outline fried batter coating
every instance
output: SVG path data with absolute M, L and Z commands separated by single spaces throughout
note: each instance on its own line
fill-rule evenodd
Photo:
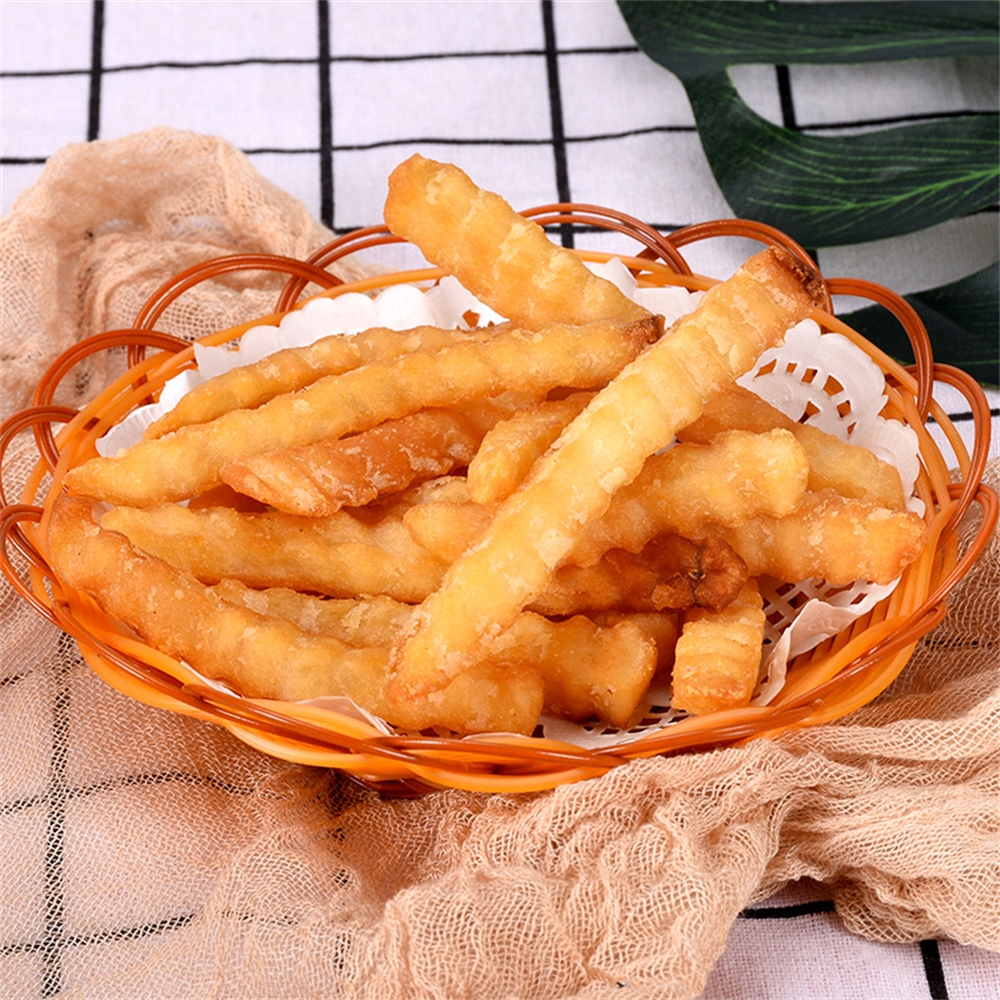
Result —
M 670 532 L 653 537 L 637 554 L 619 547 L 603 550 L 598 560 L 583 566 L 568 561 L 553 572 L 543 590 L 528 606 L 533 610 L 551 616 L 619 609 L 642 611 L 697 607 L 722 608 L 736 595 L 748 575 L 745 563 L 727 543 L 711 535 L 697 542 Z M 411 506 L 402 514 L 403 522 L 418 544 L 447 563 L 454 562 L 484 533 L 494 513 L 489 507 L 467 503 L 432 502 Z
M 343 511 L 326 518 L 306 518 L 275 511 L 245 514 L 226 507 L 191 509 L 177 505 L 167 504 L 149 508 L 114 507 L 102 517 L 102 527 L 125 534 L 134 545 L 173 564 L 209 584 L 230 576 L 254 587 L 283 586 L 340 597 L 382 593 L 402 601 L 419 601 L 439 584 L 446 564 L 416 543 L 399 518 L 387 517 L 368 524 Z
M 635 322 L 649 316 L 649 312 L 633 302 L 612 283 L 593 274 L 574 253 L 553 243 L 538 224 L 519 215 L 502 197 L 479 187 L 456 165 L 437 162 L 415 154 L 391 171 L 383 216 L 390 230 L 416 246 L 427 259 L 458 279 L 463 286 L 501 315 L 529 329 L 540 329 L 553 323 L 585 324 L 601 318 Z
M 736 524 L 759 515 L 782 516 L 791 512 L 804 495 L 809 468 L 804 450 L 788 431 L 778 430 L 762 434 L 740 431 L 722 433 L 708 445 L 682 444 L 648 458 L 637 478 L 614 494 L 606 512 L 585 527 L 566 561 L 576 566 L 591 567 L 610 549 L 640 552 L 655 536 L 666 534 L 693 535 L 718 522 Z M 452 563 L 484 533 L 498 509 L 498 505 L 469 503 L 460 495 L 446 502 L 436 499 L 410 507 L 403 521 L 420 544 Z
M 637 552 L 652 538 L 667 532 L 690 537 L 712 523 L 738 524 L 757 515 L 782 516 L 791 512 L 804 495 L 810 470 L 805 450 L 787 430 L 775 430 L 759 434 L 741 431 L 721 432 L 709 445 L 681 444 L 648 459 L 637 477 L 613 496 L 608 510 L 584 529 L 569 558 L 578 565 L 590 565 L 611 547 Z
M 485 433 L 509 408 L 485 399 L 479 406 L 449 409 L 433 408 L 420 411 L 351 436 L 256 455 L 224 467 L 220 474 L 223 481 L 239 492 L 288 513 L 312 517 L 329 516 L 344 506 L 355 507 L 370 503 L 382 494 L 403 490 L 415 481 L 437 477 L 467 465 L 475 455 Z
M 654 639 L 635 623 L 626 619 L 600 628 L 588 616 L 578 615 L 553 623 L 540 616 L 525 612 L 516 618 L 514 624 L 491 643 L 489 657 L 504 662 L 513 657 L 518 664 L 525 655 L 529 662 L 539 663 L 545 683 L 545 708 L 548 713 L 579 721 L 595 718 L 614 726 L 624 727 L 630 722 L 657 669 L 658 651 Z
M 329 635 L 353 647 L 379 646 L 388 647 L 410 614 L 411 606 L 385 595 L 343 598 L 327 598 L 286 587 L 252 588 L 237 580 L 227 577 L 209 589 L 231 603 L 241 605 L 264 615 L 288 619 L 305 632 Z
M 484 505 L 473 503 L 466 499 L 432 500 L 412 505 L 402 515 L 403 522 L 417 543 L 448 563 L 456 561 L 472 545 L 478 541 L 489 526 L 498 509 L 496 504 Z
M 615 491 L 635 478 L 647 458 L 670 443 L 677 429 L 696 420 L 707 400 L 752 366 L 762 350 L 780 341 L 788 327 L 808 314 L 825 293 L 817 276 L 796 259 L 772 248 L 750 259 L 730 280 L 710 288 L 695 311 L 679 319 L 663 338 L 622 371 L 571 424 L 559 439 L 559 444 L 538 461 L 523 486 L 505 501 L 480 542 L 449 567 L 442 586 L 416 610 L 408 633 L 393 652 L 397 674 L 390 687 L 389 695 L 402 698 L 443 685 L 474 659 L 482 639 L 509 625 L 518 612 L 542 592 L 549 577 L 573 548 L 585 525 L 605 511 Z
M 476 454 L 469 465 L 467 474 L 470 496 L 476 503 L 487 503 L 504 499 L 519 486 L 535 462 L 559 436 L 567 425 L 583 410 L 593 396 L 589 393 L 579 392 L 561 399 L 541 402 L 497 423 L 484 437 Z
M 557 569 L 542 593 L 529 605 L 531 609 L 547 615 L 614 610 L 626 610 L 640 612 L 686 609 L 696 606 L 720 611 L 737 595 L 747 578 L 746 565 L 725 542 L 711 537 L 699 543 L 676 535 L 666 534 L 654 538 L 637 554 L 620 549 L 609 549 L 595 565 L 584 567 L 567 564 Z
M 185 426 L 161 438 L 142 440 L 115 456 L 93 458 L 69 471 L 64 481 L 68 491 L 118 504 L 141 506 L 190 498 L 218 484 L 222 468 L 249 456 L 362 431 L 429 406 L 450 406 L 513 389 L 542 394 L 557 386 L 584 388 L 604 384 L 662 332 L 654 319 L 628 324 L 600 322 L 581 327 L 558 325 L 539 332 L 500 327 L 484 342 L 460 342 L 433 353 L 417 351 L 386 362 L 374 362 L 338 375 L 324 377 L 296 392 L 284 393 L 254 409 L 234 410 L 206 423 Z
M 384 647 L 355 648 L 329 635 L 308 634 L 288 620 L 227 601 L 186 573 L 158 558 L 136 550 L 122 534 L 100 528 L 92 519 L 89 500 L 61 497 L 54 504 L 47 538 L 51 564 L 63 584 L 89 592 L 108 615 L 129 625 L 149 644 L 174 657 L 181 658 L 206 677 L 225 682 L 247 697 L 297 701 L 333 695 L 344 696 L 393 724 L 416 731 L 432 728 L 459 733 L 490 731 L 532 732 L 544 703 L 544 684 L 537 670 L 480 664 L 428 699 L 390 705 L 382 694 L 387 676 L 388 650 Z
M 656 677 L 670 679 L 673 667 L 676 643 L 681 631 L 681 613 L 676 611 L 642 612 L 609 611 L 596 613 L 590 617 L 595 623 L 604 627 L 627 621 L 636 626 L 654 642 L 657 652 Z
M 698 715 L 739 707 L 749 703 L 759 676 L 761 661 L 765 619 L 762 600 L 755 581 L 749 580 L 733 603 L 721 612 L 692 611 L 685 614 L 681 635 L 676 644 L 672 680 L 672 707 Z
M 151 423 L 144 432 L 146 438 L 156 438 L 189 424 L 204 423 L 233 410 L 254 408 L 283 393 L 299 390 L 327 375 L 336 375 L 375 361 L 387 361 L 414 351 L 435 351 L 461 340 L 482 340 L 489 334 L 483 330 L 463 331 L 424 326 L 402 331 L 378 327 L 350 335 L 338 334 L 325 337 L 309 345 L 279 350 L 251 364 L 242 365 L 209 379 L 187 392 L 172 409 Z
M 627 724 L 647 688 L 666 647 L 663 621 L 655 630 L 645 618 L 635 621 L 629 616 L 619 616 L 600 625 L 586 617 L 576 616 L 556 622 L 528 612 L 519 615 L 511 627 L 497 638 L 488 651 L 488 661 L 495 666 L 513 670 L 538 669 L 545 681 L 545 711 L 579 721 L 594 718 L 618 727 Z M 330 635 L 352 646 L 389 646 L 408 619 L 411 607 L 384 597 L 349 599 L 324 599 L 285 588 L 253 590 L 236 581 L 225 580 L 212 589 L 222 597 L 267 615 L 287 618 L 308 633 Z
M 815 492 L 831 488 L 844 497 L 866 500 L 895 511 L 904 510 L 905 499 L 899 473 L 891 464 L 879 458 L 867 448 L 847 443 L 813 425 L 794 421 L 750 390 L 734 384 L 709 402 L 700 418 L 678 432 L 678 440 L 707 444 L 723 431 L 737 429 L 763 433 L 778 427 L 794 434 L 807 453 L 809 464 L 808 490 Z
M 710 535 L 697 542 L 676 534 L 666 533 L 653 538 L 636 554 L 622 548 L 605 549 L 598 560 L 582 566 L 568 561 L 552 573 L 542 592 L 528 605 L 531 609 L 550 616 L 621 609 L 643 611 L 697 607 L 722 608 L 736 595 L 748 575 L 745 563 L 725 541 Z M 490 507 L 460 502 L 431 502 L 410 507 L 403 513 L 403 522 L 418 544 L 447 563 L 453 563 L 486 530 L 493 515 Z
M 768 575 L 787 582 L 821 579 L 834 586 L 848 585 L 858 579 L 885 585 L 896 579 L 921 552 L 926 542 L 927 530 L 925 522 L 914 512 L 894 511 L 863 500 L 844 498 L 831 489 L 807 493 L 794 512 L 782 518 L 766 517 L 753 518 L 735 527 L 717 526 L 710 530 L 728 542 L 746 563 L 752 576 Z

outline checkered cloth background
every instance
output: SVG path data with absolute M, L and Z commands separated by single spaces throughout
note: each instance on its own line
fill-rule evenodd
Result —
M 46 2 L 0 2 L 2 117 L 0 191 L 3 213 L 41 173 L 47 158 L 66 143 L 114 138 L 159 125 L 218 135 L 245 151 L 255 166 L 338 234 L 380 222 L 386 175 L 413 151 L 452 161 L 519 208 L 569 200 L 616 207 L 667 231 L 690 223 L 732 215 L 709 171 L 681 83 L 638 50 L 612 0 L 504 0 L 500 2 L 375 2 L 292 0 L 281 2 L 133 2 L 129 0 Z M 742 914 L 704 995 L 708 998 L 986 998 L 1000 996 L 1000 961 L 995 955 L 946 941 L 884 946 L 845 933 L 821 885 L 796 885 Z M 996 85 L 954 59 L 845 67 L 736 67 L 732 77 L 749 105 L 775 122 L 825 135 L 996 108 Z M 997 214 L 993 209 L 890 242 L 820 250 L 819 264 L 827 274 L 866 277 L 905 294 L 954 280 L 997 261 Z M 16 985 L 18 995 L 54 995 L 66 986 L 57 947 L 63 915 L 72 911 L 73 882 L 58 870 L 63 854 L 51 842 L 38 877 L 45 913 L 37 938 L 5 922 L 0 895 L 0 993 L 12 997 L 20 956 L 45 950 L 37 981 Z M 0 861 L 46 831 L 44 797 L 0 800 Z M 63 949 L 171 932 L 172 926 L 147 925 L 139 914 L 133 927 L 95 928 L 88 938 L 62 940 Z M 718 274 L 736 265 L 717 247 L 691 255 L 695 269 Z M 595 234 L 586 245 L 613 251 L 615 236 Z M 997 393 L 989 395 L 996 425 Z

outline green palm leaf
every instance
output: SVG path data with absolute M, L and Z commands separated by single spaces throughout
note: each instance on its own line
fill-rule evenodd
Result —
M 1000 31 L 1000 5 L 994 2 L 758 3 L 671 0 L 666 2 L 620 0 L 619 6 L 637 43 L 649 56 L 677 75 L 688 93 L 705 154 L 733 213 L 775 225 L 805 245 L 817 247 L 862 242 L 915 231 L 995 204 L 1000 194 L 1000 152 L 996 115 L 978 115 L 885 129 L 854 136 L 818 137 L 775 125 L 753 112 L 740 98 L 725 68 L 740 63 L 836 63 L 962 55 L 995 55 Z
M 734 214 L 763 221 L 782 229 L 805 246 L 822 247 L 869 241 L 916 231 L 993 205 L 1000 194 L 996 116 L 979 115 L 835 138 L 810 136 L 772 124 L 753 112 L 741 99 L 725 71 L 685 82 L 709 164 Z
M 708 0 L 619 0 L 619 7 L 636 42 L 646 53 L 684 80 L 710 74 L 734 64 L 830 64 L 971 55 L 997 55 L 998 7 L 997 2 L 931 2 L 924 0 L 913 2 L 780 3 L 720 2 Z
M 619 0 L 619 7 L 636 42 L 646 54 L 679 77 L 687 92 L 706 157 L 722 192 L 735 215 L 773 224 L 805 246 L 818 248 L 879 240 L 912 232 L 995 206 L 1000 196 L 1000 146 L 997 114 L 973 114 L 837 137 L 816 136 L 773 124 L 751 110 L 740 97 L 726 70 L 736 64 L 841 63 L 963 56 L 990 57 L 983 70 L 993 70 L 1000 34 L 1000 4 L 993 2 L 933 2 L 761 3 L 702 0 Z M 910 299 L 929 327 L 938 359 L 960 364 L 983 381 L 997 382 L 998 324 L 996 268 Z M 877 310 L 856 312 L 877 344 L 904 358 L 908 350 L 894 321 Z

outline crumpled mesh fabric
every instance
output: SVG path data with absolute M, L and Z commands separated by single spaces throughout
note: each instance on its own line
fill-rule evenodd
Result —
M 230 253 L 264 253 L 304 259 L 331 240 L 333 234 L 314 220 L 300 202 L 262 177 L 240 152 L 219 138 L 158 127 L 120 140 L 68 145 L 49 159 L 39 182 L 20 196 L 2 223 L 3 338 L 2 417 L 6 418 L 31 392 L 46 364 L 78 340 L 97 333 L 130 327 L 141 306 L 163 283 L 192 265 Z M 157 324 L 157 329 L 189 340 L 271 313 L 285 278 L 269 271 L 241 271 L 212 280 L 177 299 Z M 76 373 L 59 401 L 74 406 L 109 381 L 112 362 L 103 358 Z M 349 278 L 353 270 L 334 266 L 333 273 Z
M 339 774 L 264 757 L 218 727 L 133 702 L 108 686 L 83 662 L 73 642 L 42 620 L 3 581 L 0 602 L 3 683 L 0 687 L 0 849 L 3 853 L 0 971 L 5 996 L 420 997 L 599 998 L 627 983 L 646 997 L 685 998 L 700 994 L 739 911 L 797 878 L 825 882 L 847 927 L 871 940 L 910 941 L 939 936 L 998 950 L 998 804 L 1000 556 L 996 537 L 951 599 L 949 618 L 922 642 L 898 681 L 874 702 L 842 721 L 714 752 L 635 761 L 599 778 L 524 797 L 443 791 L 412 800 L 382 799 Z M 25 406 L 40 372 L 72 339 L 127 324 L 147 293 L 200 255 L 253 247 L 304 257 L 329 237 L 293 201 L 258 177 L 236 151 L 213 139 L 161 130 L 128 139 L 69 148 L 3 222 L 4 331 L 4 408 Z M 192 336 L 269 311 L 279 284 L 265 293 L 250 282 L 206 293 L 170 321 Z M 31 441 L 16 442 L 4 462 L 9 497 L 30 465 Z M 109 373 L 96 371 L 73 391 L 87 397 Z M 80 228 L 108 234 L 102 251 Z

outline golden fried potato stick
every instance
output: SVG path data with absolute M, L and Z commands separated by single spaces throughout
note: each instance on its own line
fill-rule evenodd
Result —
M 513 322 L 533 330 L 560 322 L 578 325 L 601 319 L 635 321 L 649 316 L 649 312 L 629 299 L 612 283 L 593 274 L 572 252 L 553 243 L 538 224 L 519 215 L 500 195 L 482 189 L 455 165 L 437 162 L 415 153 L 390 173 L 383 218 L 391 231 L 416 246 L 430 262 L 444 269 L 484 303 Z
M 380 646 L 388 648 L 412 611 L 410 605 L 384 595 L 343 598 L 327 598 L 285 587 L 252 588 L 235 579 L 226 578 L 210 588 L 224 599 L 267 616 L 286 618 L 308 633 L 330 635 L 349 645 L 359 647 Z
M 681 635 L 676 644 L 672 680 L 671 707 L 697 715 L 743 706 L 749 703 L 758 680 L 761 662 L 765 620 L 762 600 L 755 581 L 749 580 L 734 603 L 721 612 L 692 611 L 685 614 Z
M 847 585 L 859 579 L 885 585 L 896 579 L 923 549 L 927 535 L 926 523 L 914 512 L 890 510 L 867 501 L 841 497 L 833 489 L 814 493 L 808 492 L 794 511 L 785 517 L 756 517 L 734 527 L 714 526 L 707 530 L 728 542 L 746 563 L 752 576 L 768 575 L 783 581 L 794 582 L 817 578 L 835 586 Z
M 657 668 L 657 649 L 655 641 L 632 621 L 624 620 L 607 627 L 599 627 L 587 616 L 577 615 L 555 623 L 527 612 L 516 617 L 514 624 L 491 643 L 488 654 L 491 662 L 508 663 L 518 666 L 525 662 L 538 664 L 545 683 L 545 708 L 547 712 L 576 721 L 583 721 L 595 717 L 608 724 L 621 727 L 628 725 L 645 694 Z
M 251 456 L 222 468 L 221 479 L 240 493 L 288 513 L 320 518 L 334 513 L 343 506 L 354 507 L 368 504 L 381 494 L 403 490 L 416 480 L 442 476 L 457 468 L 467 466 L 476 453 L 484 435 L 509 408 L 489 400 L 481 400 L 478 405 L 447 409 L 431 407 L 350 436 Z
M 117 504 L 142 506 L 192 497 L 218 484 L 221 468 L 252 455 L 328 439 L 363 430 L 429 406 L 451 406 L 514 389 L 541 395 L 557 386 L 585 388 L 603 384 L 660 334 L 660 323 L 653 318 L 634 323 L 599 322 L 580 327 L 561 325 L 534 332 L 501 327 L 485 342 L 460 342 L 433 353 L 417 351 L 386 362 L 373 362 L 340 375 L 324 377 L 297 392 L 281 394 L 253 410 L 233 410 L 207 423 L 185 426 L 161 438 L 140 441 L 115 456 L 93 458 L 69 471 L 63 480 L 69 492 Z
M 558 400 L 544 401 L 500 421 L 486 433 L 475 455 L 468 466 L 467 476 L 471 500 L 481 504 L 504 499 L 518 487 L 534 463 L 558 437 L 566 426 L 584 409 L 592 397 L 591 393 L 579 392 Z
M 432 730 L 446 734 L 464 735 L 496 732 L 529 735 L 535 730 L 540 713 L 544 710 L 545 684 L 540 672 L 532 667 L 514 668 L 481 662 L 449 686 L 424 698 L 401 705 L 390 703 L 384 695 L 368 710 L 393 725 L 414 732 Z M 388 650 L 380 647 L 377 652 L 388 660 Z
M 698 606 L 720 611 L 736 596 L 747 579 L 746 565 L 727 544 L 716 538 L 695 542 L 676 535 L 662 535 L 652 539 L 638 554 L 619 549 L 609 549 L 595 565 L 584 567 L 566 564 L 556 569 L 542 592 L 529 605 L 530 609 L 549 616 L 607 611 L 615 609 L 642 612 L 684 609 Z
M 412 507 L 430 503 L 469 503 L 467 481 L 465 477 L 459 474 L 442 476 L 415 484 L 398 494 L 392 508 L 398 512 L 400 517 L 405 517 L 406 512 Z M 368 509 L 379 506 L 370 504 Z
M 615 547 L 637 552 L 651 539 L 666 532 L 690 537 L 710 523 L 738 524 L 761 513 L 778 517 L 791 512 L 804 495 L 810 467 L 804 450 L 792 434 L 782 429 L 760 434 L 741 431 L 723 432 L 707 445 L 679 444 L 648 459 L 637 477 L 614 495 L 605 514 L 586 525 L 569 558 L 582 567 L 593 564 L 607 550 Z
M 781 516 L 791 512 L 804 495 L 809 468 L 805 451 L 790 432 L 779 430 L 758 434 L 743 431 L 723 432 L 707 445 L 683 444 L 649 457 L 634 480 L 616 492 L 604 514 L 586 525 L 566 561 L 582 568 L 595 565 L 606 551 L 617 548 L 637 553 L 656 536 L 668 533 L 690 536 L 717 522 L 735 524 L 762 514 Z M 497 512 L 497 505 L 466 503 L 460 495 L 446 502 L 434 498 L 412 506 L 404 515 L 404 521 L 417 542 L 451 563 L 482 535 Z
M 594 717 L 617 727 L 626 725 L 641 700 L 666 646 L 663 621 L 654 630 L 644 618 L 634 623 L 629 616 L 619 616 L 600 627 L 583 615 L 555 622 L 533 613 L 523 613 L 491 644 L 487 659 L 492 666 L 514 670 L 538 669 L 545 681 L 545 708 L 549 713 L 581 721 Z M 284 588 L 253 590 L 234 580 L 223 580 L 213 590 L 227 600 L 266 615 L 287 618 L 306 632 L 330 635 L 353 646 L 389 646 L 407 621 L 412 608 L 386 597 L 355 599 L 325 599 Z
M 777 427 L 793 433 L 808 455 L 810 469 L 808 487 L 813 493 L 829 488 L 846 497 L 867 500 L 896 511 L 905 509 L 905 499 L 899 473 L 896 468 L 864 447 L 847 443 L 813 425 L 795 422 L 750 390 L 735 384 L 709 402 L 700 418 L 678 432 L 678 440 L 707 444 L 720 432 L 731 428 L 763 433 Z
M 605 627 L 627 621 L 638 628 L 654 642 L 657 652 L 657 664 L 655 676 L 669 679 L 672 673 L 676 644 L 681 628 L 681 614 L 675 611 L 643 612 L 608 611 L 591 615 L 592 620 L 599 626 Z
M 530 609 L 549 616 L 599 612 L 614 609 L 643 611 L 697 607 L 723 608 L 737 593 L 748 575 L 745 564 L 729 545 L 710 535 L 697 542 L 666 532 L 651 539 L 637 554 L 618 547 L 604 550 L 596 561 L 581 566 L 569 561 L 555 569 L 543 589 L 529 604 Z M 410 506 L 401 517 L 417 544 L 447 563 L 453 563 L 489 528 L 495 508 L 460 502 L 432 502 Z
M 286 619 L 259 613 L 223 599 L 189 575 L 160 559 L 136 550 L 121 534 L 99 528 L 92 519 L 89 500 L 63 497 L 54 502 L 48 536 L 50 563 L 63 584 L 89 592 L 108 615 L 127 624 L 151 645 L 172 656 L 183 659 L 204 676 L 227 683 L 247 697 L 296 701 L 335 695 L 344 696 L 395 725 L 416 731 L 434 728 L 462 734 L 486 731 L 532 732 L 544 704 L 544 686 L 538 671 L 481 664 L 432 697 L 403 705 L 390 704 L 383 695 L 389 654 L 386 648 L 354 648 L 332 637 L 308 634 Z
M 432 499 L 409 506 L 402 515 L 403 522 L 417 543 L 448 563 L 454 562 L 462 556 L 468 548 L 481 538 L 494 518 L 498 509 L 496 504 L 482 505 L 458 498 L 438 500 Z
M 232 410 L 254 408 L 283 393 L 299 390 L 325 376 L 339 374 L 375 361 L 386 361 L 414 351 L 435 351 L 462 340 L 482 340 L 489 334 L 483 330 L 465 331 L 424 326 L 402 331 L 377 327 L 353 335 L 339 334 L 324 337 L 310 345 L 280 350 L 250 364 L 240 366 L 207 380 L 186 393 L 171 410 L 151 423 L 144 432 L 146 438 L 156 438 L 189 424 L 205 423 Z
M 327 518 L 305 518 L 274 511 L 244 514 L 226 507 L 193 509 L 178 505 L 166 504 L 148 508 L 114 507 L 102 517 L 102 527 L 124 534 L 136 547 L 161 558 L 209 584 L 230 576 L 254 587 L 283 586 L 341 597 L 363 594 L 385 594 L 402 601 L 419 601 L 436 587 L 444 575 L 445 563 L 415 543 L 400 519 L 388 516 L 373 524 L 363 522 L 342 511 Z
M 698 418 L 707 400 L 750 368 L 764 349 L 781 341 L 787 328 L 807 315 L 826 294 L 819 276 L 791 254 L 771 247 L 750 259 L 728 280 L 707 291 L 695 311 L 679 319 L 667 335 L 625 368 L 562 434 L 557 445 L 540 460 L 520 489 L 505 500 L 481 541 L 450 566 L 442 586 L 418 608 L 406 635 L 393 651 L 397 673 L 389 687 L 390 696 L 402 699 L 443 686 L 473 661 L 482 640 L 509 625 L 518 612 L 540 594 L 553 571 L 568 556 L 585 525 L 605 511 L 614 492 L 635 478 L 648 456 L 670 444 L 677 429 Z

